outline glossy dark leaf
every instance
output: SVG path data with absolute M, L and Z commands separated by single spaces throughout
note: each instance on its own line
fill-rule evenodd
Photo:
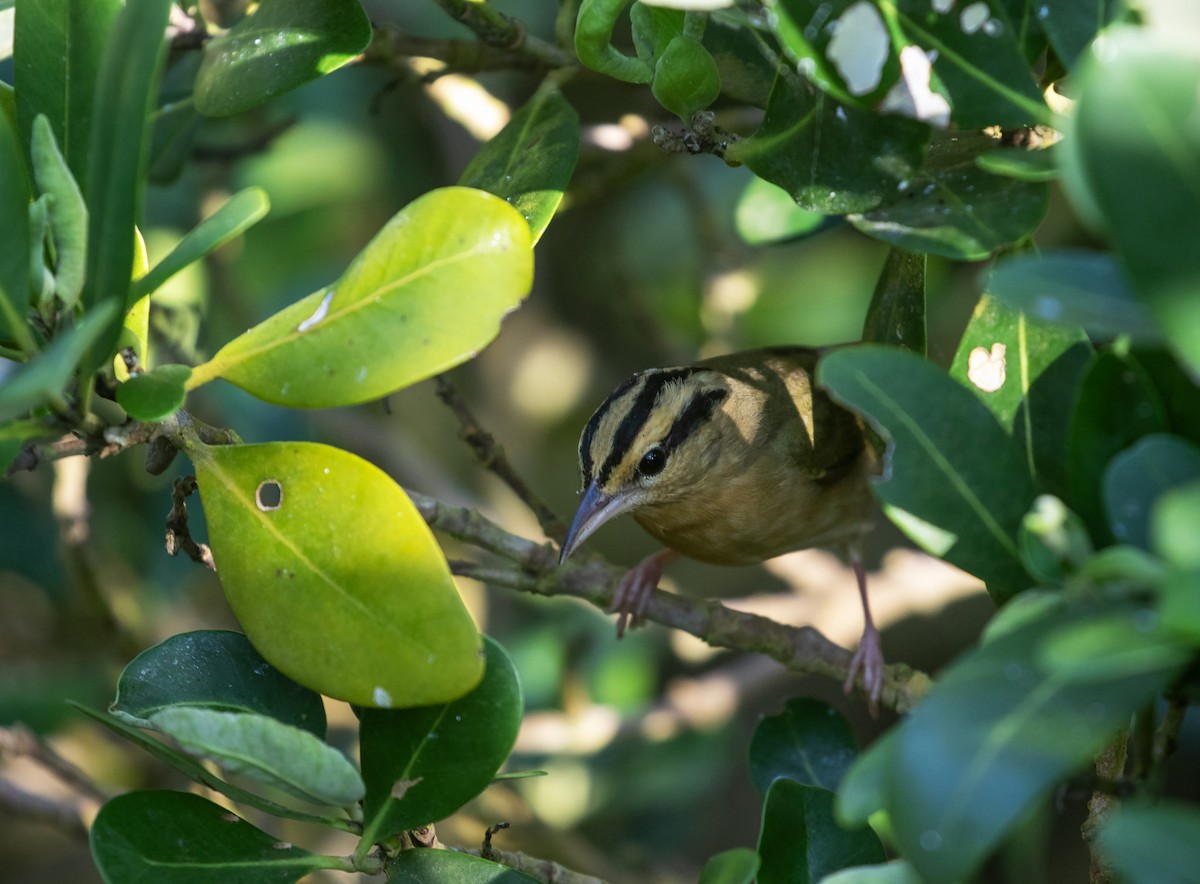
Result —
M 905 351 L 873 345 L 838 350 L 821 359 L 817 379 L 841 401 L 866 416 L 889 436 L 893 447 L 889 470 L 874 488 L 890 518 L 926 550 L 982 578 L 996 601 L 1003 601 L 1030 583 L 1020 561 L 1016 540 L 1021 521 L 1035 495 L 1028 472 L 1009 436 L 987 409 L 974 395 L 927 361 Z
M 362 710 L 360 727 L 361 761 L 367 792 L 364 807 L 365 837 L 373 841 L 447 817 L 489 785 L 512 748 L 523 713 L 523 699 L 517 673 L 507 653 L 493 639 L 485 638 L 487 657 L 484 678 L 473 691 L 450 703 L 402 710 Z
M 866 826 L 845 830 L 834 818 L 833 809 L 834 793 L 822 788 L 798 783 L 788 779 L 778 779 L 770 786 L 764 803 L 761 828 L 757 851 L 762 860 L 757 880 L 761 884 L 817 884 L 828 874 L 847 867 L 884 862 L 885 854 L 877 836 Z
M 1068 446 L 1070 508 L 1084 519 L 1097 546 L 1111 537 L 1104 507 L 1102 475 L 1111 459 L 1141 437 L 1166 430 L 1163 408 L 1159 397 L 1138 365 L 1125 357 L 1109 352 L 1096 357 L 1085 371 L 1072 418 Z
M 323 740 L 326 729 L 324 706 L 319 695 L 289 679 L 269 664 L 241 633 L 219 630 L 204 630 L 176 635 L 141 653 L 125 667 L 118 683 L 117 696 L 109 712 L 144 727 L 150 715 L 169 707 L 183 705 L 226 711 L 256 712 L 306 730 Z
M 1195 52 L 1193 33 L 1147 28 L 1113 28 L 1105 37 L 1102 56 L 1084 65 L 1078 82 L 1079 96 L 1069 133 L 1077 144 L 1065 157 L 1078 166 L 1067 180 L 1074 183 L 1073 198 L 1082 186 L 1088 193 L 1082 198 L 1101 213 L 1103 226 L 1118 249 L 1136 292 L 1156 315 L 1166 336 L 1195 372 L 1200 369 L 1200 252 L 1195 246 L 1195 221 L 1200 212 L 1200 129 L 1187 123 L 1195 106 L 1195 84 L 1200 78 L 1200 59 Z
M 1140 366 L 1161 398 L 1165 412 L 1169 431 L 1200 445 L 1200 388 L 1190 374 L 1173 354 L 1164 349 L 1145 347 L 1136 347 L 1130 350 L 1130 358 Z
M 118 884 L 153 881 L 162 884 L 290 884 L 316 869 L 341 867 L 343 861 L 333 857 L 318 856 L 284 842 L 198 795 L 166 791 L 135 791 L 113 798 L 100 809 L 90 833 L 91 853 L 104 880 Z
M 862 335 L 863 342 L 893 345 L 910 351 L 920 356 L 926 356 L 926 309 L 925 286 L 926 256 L 894 248 L 889 252 L 869 305 Z
M 226 116 L 241 112 L 341 67 L 365 49 L 371 38 L 371 25 L 358 0 L 261 0 L 256 9 L 224 34 L 206 43 L 195 83 L 195 107 L 208 116 Z
M 1049 249 L 1038 253 L 1026 253 L 1010 257 L 998 262 L 987 280 L 987 291 L 1012 307 L 1038 320 L 1082 329 L 1097 337 L 1110 339 L 1120 335 L 1129 335 L 1138 340 L 1155 342 L 1163 336 L 1158 324 L 1147 308 L 1137 300 L 1121 269 L 1110 254 L 1064 249 Z
M 712 55 L 719 71 L 722 96 L 760 108 L 766 108 L 778 64 L 778 56 L 764 40 L 762 34 L 757 32 L 746 22 L 732 17 L 710 16 L 703 35 L 703 43 Z
M 887 804 L 902 854 L 930 881 L 968 880 L 1011 828 L 1031 808 L 1063 780 L 1090 763 L 1093 756 L 1130 717 L 1172 681 L 1189 656 L 1185 647 L 1166 645 L 1163 639 L 1147 644 L 1138 632 L 1147 612 L 1127 608 L 1113 613 L 1125 618 L 1128 628 L 1122 633 L 1138 647 L 1159 646 L 1152 654 L 1125 654 L 1126 646 L 1083 641 L 1075 645 L 1073 659 L 1041 657 L 1041 649 L 1072 638 L 1081 623 L 1085 628 L 1094 611 L 1067 610 L 1024 623 L 965 655 L 941 675 L 936 687 L 899 730 L 887 747 L 892 762 L 887 769 Z M 1123 662 L 1100 681 L 1078 676 L 1109 658 Z M 869 752 L 860 764 L 873 764 Z
M 1122 14 L 1125 4 L 1108 0 L 1072 0 L 1066 3 L 1036 3 L 1039 26 L 1045 31 L 1060 61 L 1069 69 L 1074 68 L 1080 57 L 1101 29 Z
M 857 744 L 849 724 L 833 709 L 820 701 L 804 698 L 790 699 L 781 713 L 762 718 L 754 732 L 749 747 L 749 761 L 751 777 L 760 794 L 765 795 L 772 783 L 781 777 L 835 791 L 857 752 Z
M 1174 488 L 1200 479 L 1200 448 L 1181 438 L 1165 434 L 1154 434 L 1142 438 L 1113 458 L 1105 471 L 1103 479 L 1104 504 L 1112 534 L 1119 542 L 1133 545 L 1146 549 L 1150 548 L 1150 522 L 1152 510 L 1160 496 Z
M 980 300 L 959 343 L 949 374 L 977 395 L 1011 434 L 1033 478 L 1040 489 L 1062 494 L 1066 484 L 1068 423 L 1082 373 L 1093 349 L 1082 331 L 1041 322 L 1009 307 L 1006 303 L 985 294 Z
M 776 80 L 762 125 L 752 137 L 731 143 L 725 159 L 742 163 L 760 177 L 783 188 L 805 209 L 830 215 L 865 211 L 880 204 L 920 167 L 929 138 L 928 126 L 904 118 L 883 116 L 836 102 L 806 81 L 782 74 Z
M 507 125 L 485 145 L 463 172 L 458 183 L 463 186 L 486 190 L 504 199 L 518 211 L 530 225 L 535 244 L 554 216 L 569 182 L 578 157 L 579 143 L 579 115 L 557 89 L 548 88 L 540 90 L 515 113 Z
M 958 260 L 982 260 L 1000 248 L 1022 240 L 1032 232 L 1042 220 L 1048 204 L 1047 186 L 989 173 L 975 161 L 995 144 L 986 136 L 961 133 L 951 137 L 941 137 L 934 141 L 925 164 L 914 174 L 901 178 L 880 204 L 863 213 L 850 216 L 849 220 L 859 231 L 912 252 L 934 254 Z

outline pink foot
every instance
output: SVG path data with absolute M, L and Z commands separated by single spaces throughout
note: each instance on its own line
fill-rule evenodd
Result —
M 627 626 L 632 629 L 642 625 L 646 608 L 649 600 L 661 577 L 664 567 L 680 555 L 677 551 L 664 549 L 647 557 L 622 577 L 614 593 L 608 611 L 618 613 L 617 626 L 617 636 L 622 638 Z
M 879 633 L 873 622 L 869 606 L 865 571 L 857 545 L 853 545 L 848 551 L 856 577 L 864 614 L 864 629 L 857 649 L 852 658 L 844 686 L 845 693 L 850 694 L 853 690 L 861 672 L 862 684 L 868 698 L 869 710 L 874 717 L 878 716 L 879 702 L 882 694 L 885 662 Z

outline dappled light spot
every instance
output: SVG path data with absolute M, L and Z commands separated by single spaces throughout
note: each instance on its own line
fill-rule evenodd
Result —
M 302 333 L 308 330 L 324 319 L 328 312 L 330 303 L 334 294 L 334 289 L 331 288 L 324 296 L 320 302 L 317 308 L 311 316 L 298 325 L 297 331 Z
M 968 356 L 968 377 L 974 385 L 985 392 L 994 392 L 1004 385 L 1006 377 L 1006 345 L 998 342 L 993 344 L 990 351 L 983 347 L 975 347 Z
M 267 479 L 260 483 L 256 490 L 255 497 L 256 504 L 261 511 L 267 512 L 279 509 L 282 505 L 283 495 L 282 485 L 275 479 Z

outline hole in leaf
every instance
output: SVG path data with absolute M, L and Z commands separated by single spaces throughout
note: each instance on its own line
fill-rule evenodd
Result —
M 262 511 L 266 512 L 279 509 L 282 503 L 283 497 L 282 485 L 276 480 L 268 479 L 259 484 L 255 497 L 258 508 Z

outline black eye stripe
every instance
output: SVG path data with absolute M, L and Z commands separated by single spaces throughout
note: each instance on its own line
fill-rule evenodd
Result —
M 663 442 L 664 449 L 668 452 L 676 448 L 700 426 L 709 420 L 717 406 L 729 395 L 726 389 L 710 389 L 699 393 L 690 400 L 673 423 Z
M 586 425 L 580 440 L 579 452 L 583 486 L 585 490 L 591 481 L 594 465 L 591 450 L 595 435 L 604 416 L 614 404 L 638 382 L 640 375 L 633 375 L 611 392 L 604 402 L 599 406 Z
M 639 376 L 644 382 L 629 410 L 622 419 L 614 434 L 608 456 L 601 467 L 596 479 L 599 484 L 603 485 L 616 467 L 628 453 L 638 434 L 650 416 L 659 393 L 668 383 L 688 377 L 697 370 L 693 368 L 676 369 L 646 372 Z

